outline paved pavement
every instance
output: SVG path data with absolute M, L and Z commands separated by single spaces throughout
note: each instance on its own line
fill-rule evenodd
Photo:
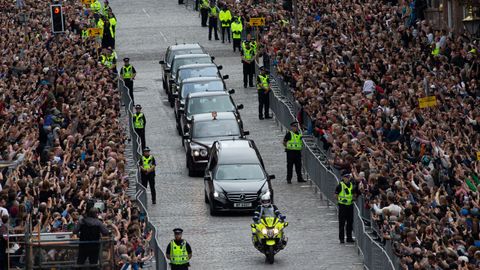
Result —
M 354 246 L 339 245 L 337 238 L 337 223 L 335 209 L 326 205 L 313 190 L 309 184 L 286 184 L 285 156 L 281 142 L 284 135 L 272 120 L 258 120 L 256 90 L 243 88 L 240 57 L 232 52 L 231 45 L 207 40 L 207 29 L 201 27 L 197 12 L 188 11 L 174 0 L 138 0 L 134 2 L 125 0 L 110 0 L 118 21 L 117 38 L 117 51 L 119 59 L 128 56 L 138 72 L 135 82 L 135 102 L 142 105 L 147 119 L 147 144 L 158 162 L 156 179 L 157 205 L 149 205 L 150 218 L 158 228 L 161 247 L 165 247 L 173 236 L 171 230 L 175 227 L 183 227 L 184 236 L 191 244 L 193 248 L 192 269 L 362 269 L 362 264 Z M 216 63 L 225 66 L 221 73 L 231 75 L 226 85 L 237 90 L 234 96 L 236 103 L 245 105 L 245 109 L 241 112 L 246 130 L 251 130 L 250 138 L 254 139 L 263 157 L 268 173 L 276 175 L 277 179 L 273 181 L 276 203 L 282 212 L 286 215 L 290 225 L 286 230 L 289 241 L 287 247 L 277 255 L 273 266 L 265 264 L 264 257 L 251 245 L 250 228 L 251 217 L 247 215 L 234 215 L 211 217 L 204 202 L 203 179 L 188 177 L 185 165 L 185 155 L 180 138 L 176 132 L 173 112 L 167 103 L 165 93 L 162 88 L 161 71 L 158 60 L 162 58 L 167 46 L 177 42 L 200 42 L 216 59 Z

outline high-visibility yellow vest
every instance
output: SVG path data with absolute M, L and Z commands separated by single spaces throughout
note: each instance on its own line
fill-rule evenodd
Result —
M 83 39 L 85 39 L 89 37 L 88 31 L 89 30 L 86 29 L 82 30 L 81 35 Z
M 256 41 L 250 40 L 251 41 L 244 40 L 246 41 L 243 41 L 241 45 L 243 50 L 245 49 L 246 45 L 246 43 L 249 43 L 251 48 L 252 48 L 254 52 L 252 53 L 256 54 L 257 49 L 257 45 Z
M 350 184 L 349 187 L 342 181 L 340 183 L 341 187 L 341 191 L 338 195 L 338 203 L 340 204 L 347 205 L 351 205 L 353 202 L 353 196 L 352 192 L 353 188 L 353 184 L 352 183 L 348 183 Z
M 134 128 L 138 129 L 142 129 L 146 126 L 145 125 L 143 118 L 143 113 L 133 114 L 134 122 Z
M 113 64 L 113 59 L 112 55 L 107 56 L 103 55 L 101 55 L 101 63 L 109 68 L 111 68 Z
M 131 79 L 133 76 L 133 66 L 131 65 L 127 65 L 129 66 L 124 66 L 122 67 L 123 73 L 122 78 L 125 79 Z
M 282 19 L 281 21 L 280 19 L 280 24 L 281 26 L 285 26 L 289 24 L 289 21 L 284 19 Z
M 210 5 L 209 6 L 209 1 L 207 0 L 203 0 L 201 3 L 200 8 L 207 9 L 208 9 Z
M 269 89 L 269 83 L 268 81 L 269 77 L 270 76 L 266 75 L 259 74 L 258 77 L 260 79 L 260 83 L 257 84 L 257 89 L 260 91 L 264 91 L 264 89 Z
M 253 59 L 254 54 L 254 50 L 253 48 L 247 49 L 245 48 L 243 51 L 243 55 L 245 59 L 245 60 L 249 60 Z
M 95 13 L 98 13 L 102 8 L 102 7 L 101 3 L 97 0 L 96 0 L 90 5 L 90 9 Z
M 223 11 L 225 10 L 221 10 L 219 14 L 219 18 L 221 22 L 221 26 L 224 27 L 229 27 L 232 19 L 231 12 L 229 10 Z
M 218 17 L 218 11 L 216 6 L 212 7 L 210 7 L 208 16 L 211 17 Z
M 186 247 L 186 242 L 184 241 L 183 240 L 181 245 L 177 245 L 173 239 L 170 244 L 170 249 L 171 247 L 170 254 L 170 260 L 171 264 L 175 265 L 179 265 L 186 264 L 189 262 L 188 253 Z
M 97 28 L 103 29 L 102 30 L 103 32 L 104 27 L 104 23 L 103 19 L 100 18 L 97 23 Z
M 142 165 L 144 169 L 148 169 L 152 168 L 153 164 L 152 165 L 153 160 L 153 156 L 149 155 L 151 156 L 147 156 L 149 157 L 142 156 Z
M 112 39 L 113 38 L 115 38 L 115 32 L 114 27 L 116 26 L 117 22 L 115 18 L 113 17 L 109 19 L 110 26 L 109 26 Z
M 231 26 L 232 38 L 235 39 L 241 39 L 241 34 L 243 30 L 243 27 L 241 23 L 237 21 L 233 21 L 235 22 L 232 22 Z
M 435 47 L 432 51 L 431 54 L 434 56 L 439 55 L 440 51 L 440 48 L 439 47 Z
M 291 131 L 290 132 L 291 137 L 289 141 L 287 141 L 286 149 L 289 150 L 295 150 L 299 151 L 302 150 L 303 146 L 302 138 L 302 134 L 297 134 Z

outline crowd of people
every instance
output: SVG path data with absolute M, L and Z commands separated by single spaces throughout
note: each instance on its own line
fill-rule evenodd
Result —
M 107 4 L 101 5 L 102 10 L 94 10 L 78 1 L 63 1 L 63 12 L 65 19 L 65 33 L 52 34 L 48 1 L 23 0 L 19 1 L 0 1 L 0 50 L 2 54 L 0 64 L 0 164 L 10 164 L 12 168 L 2 167 L 0 174 L 0 233 L 0 261 L 2 269 L 6 269 L 6 251 L 22 255 L 24 247 L 21 243 L 7 247 L 7 234 L 33 232 L 72 232 L 92 208 L 98 208 L 99 214 L 95 215 L 110 232 L 109 239 L 113 239 L 115 247 L 114 258 L 116 269 L 128 267 L 135 269 L 153 255 L 148 243 L 153 234 L 146 229 L 145 216 L 126 194 L 129 183 L 126 169 L 125 144 L 127 137 L 120 118 L 120 95 L 116 89 L 115 68 L 101 57 L 102 49 L 113 51 L 114 42 L 101 42 L 102 38 L 90 37 L 82 30 L 96 26 Z M 48 260 L 56 255 L 53 250 L 46 256 L 40 255 L 35 261 Z M 21 266 L 21 260 L 11 259 L 11 265 Z M 110 8 L 106 14 L 113 16 Z M 114 31 L 107 23 L 108 30 Z M 12 237 L 9 242 L 16 242 Z
M 290 85 L 295 98 L 309 118 L 312 129 L 330 155 L 332 165 L 345 175 L 355 179 L 367 202 L 365 207 L 370 208 L 381 238 L 393 241 L 394 249 L 404 269 L 478 269 L 480 265 L 480 192 L 479 168 L 480 134 L 479 84 L 480 72 L 477 43 L 467 35 L 445 30 L 437 30 L 424 19 L 425 1 L 367 1 L 298 0 L 297 23 L 289 6 L 278 2 L 252 1 L 230 2 L 232 10 L 246 21 L 251 17 L 265 17 L 267 22 L 266 30 L 259 36 L 264 54 L 272 60 L 275 71 Z M 419 98 L 432 97 L 436 98 L 436 103 L 420 106 Z

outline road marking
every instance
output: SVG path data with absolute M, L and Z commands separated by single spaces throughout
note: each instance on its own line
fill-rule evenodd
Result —
M 308 185 L 303 185 L 299 187 L 303 188 L 309 188 L 312 186 Z
M 149 17 L 151 16 L 146 12 L 145 8 L 142 8 L 143 12 Z
M 161 36 L 162 36 L 165 42 L 167 42 L 168 41 L 166 37 L 163 33 L 162 31 L 159 31 Z

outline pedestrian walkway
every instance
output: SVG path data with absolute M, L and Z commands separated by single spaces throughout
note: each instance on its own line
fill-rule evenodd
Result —
M 157 205 L 149 205 L 150 215 L 159 232 L 160 240 L 163 250 L 173 236 L 172 228 L 178 227 L 184 228 L 184 236 L 193 247 L 192 269 L 356 269 L 362 269 L 361 260 L 354 246 L 338 245 L 338 226 L 335 209 L 322 201 L 309 184 L 285 184 L 286 173 L 285 156 L 281 142 L 284 135 L 275 124 L 274 120 L 258 120 L 256 88 L 243 89 L 242 67 L 239 55 L 232 52 L 231 44 L 223 44 L 219 41 L 208 41 L 208 29 L 200 27 L 198 13 L 188 11 L 173 0 L 144 0 L 136 1 L 133 8 L 132 1 L 119 0 L 111 3 L 118 19 L 117 40 L 117 52 L 120 58 L 129 57 L 137 72 L 135 83 L 135 101 L 142 106 L 147 119 L 146 134 L 147 145 L 151 148 L 158 164 L 156 181 L 157 195 Z M 254 139 L 264 160 L 268 173 L 277 175 L 273 183 L 275 193 L 275 202 L 285 215 L 290 224 L 286 231 L 289 241 L 286 249 L 277 254 L 274 266 L 265 264 L 264 257 L 252 246 L 250 228 L 251 217 L 247 215 L 232 215 L 211 217 L 204 202 L 203 179 L 188 177 L 185 165 L 185 153 L 181 145 L 181 140 L 176 132 L 173 111 L 169 106 L 162 86 L 161 71 L 158 60 L 162 59 L 167 46 L 177 42 L 200 42 L 216 59 L 216 63 L 223 65 L 222 74 L 228 74 L 227 87 L 236 89 L 235 100 L 237 104 L 244 104 L 245 108 L 241 113 L 246 130 L 251 131 L 249 138 Z

